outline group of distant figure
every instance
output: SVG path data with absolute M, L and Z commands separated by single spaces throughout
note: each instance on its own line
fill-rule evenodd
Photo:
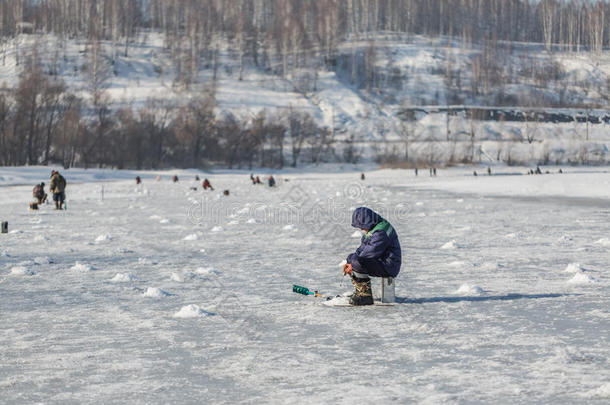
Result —
M 209 190 L 213 191 L 214 189 L 209 180 L 210 179 L 204 178 L 202 182 L 202 186 L 203 190 Z M 267 183 L 269 187 L 276 187 L 277 183 L 273 175 L 269 175 L 266 179 Z M 263 184 L 259 176 L 254 176 L 254 174 L 250 174 L 250 180 L 253 185 Z M 142 184 L 142 180 L 140 176 L 135 176 L 136 185 Z M 173 175 L 171 179 L 173 183 L 178 183 L 179 179 L 177 175 Z M 224 190 L 223 193 L 226 196 L 230 195 L 229 190 Z M 195 181 L 201 181 L 199 175 L 195 175 Z M 156 181 L 161 181 L 161 177 L 159 174 L 156 178 Z M 191 187 L 191 189 L 196 190 L 196 187 Z
M 429 176 L 432 177 L 436 177 L 437 175 L 437 168 L 435 167 L 430 167 L 429 170 Z M 419 169 L 417 167 L 415 168 L 414 169 L 414 173 L 416 177 L 417 177 L 419 173 Z
M 255 176 L 251 172 L 250 177 L 250 178 L 252 185 L 256 185 L 263 184 L 261 181 L 259 175 Z M 276 181 L 272 174 L 267 179 L 268 186 L 271 187 L 275 187 L 276 185 Z
M 536 166 L 536 169 L 530 169 L 527 171 L 527 175 L 532 175 L 543 174 L 542 170 L 541 170 L 539 166 Z M 490 177 L 492 175 L 492 171 L 490 166 L 487 169 L 487 173 Z M 473 171 L 473 176 L 478 176 L 478 175 L 477 170 Z M 558 171 L 559 175 L 563 173 L 563 170 L 560 168 Z M 550 170 L 545 170 L 544 174 L 550 174 Z

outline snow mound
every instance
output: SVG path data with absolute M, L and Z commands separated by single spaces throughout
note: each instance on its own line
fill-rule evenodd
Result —
M 110 241 L 113 239 L 111 235 L 109 234 L 101 234 L 103 235 L 99 235 L 95 240 L 95 242 L 99 242 L 98 243 Z
M 569 264 L 568 264 L 564 271 L 564 272 L 569 273 L 581 273 L 585 271 L 585 269 L 578 263 L 571 263 Z
M 499 269 L 504 266 L 500 264 L 495 262 L 483 262 L 478 266 L 481 270 L 486 271 L 492 271 L 499 270 Z
M 195 304 L 184 306 L 177 312 L 172 317 L 179 318 L 194 318 L 202 316 L 210 316 L 215 314 L 204 310 L 199 306 Z
M 460 246 L 455 240 L 451 240 L 440 247 L 440 249 L 447 250 L 451 250 L 460 248 Z
M 480 287 L 475 285 L 463 284 L 455 291 L 455 294 L 464 295 L 479 295 L 484 293 L 484 290 Z
M 31 276 L 36 274 L 35 272 L 28 268 L 24 266 L 15 266 L 11 268 L 10 276 Z
M 199 240 L 199 235 L 195 233 L 194 234 L 190 234 L 184 237 L 183 240 L 188 241 L 192 241 Z
M 261 221 L 255 218 L 252 218 L 247 221 L 248 224 L 260 224 L 261 222 Z
M 588 392 L 586 396 L 589 398 L 594 399 L 609 399 L 610 397 L 610 383 L 606 383 L 604 384 L 598 388 Z
M 239 225 L 239 221 L 237 220 L 233 220 L 231 221 L 226 225 L 232 226 Z
M 212 267 L 200 267 L 194 270 L 194 272 L 199 275 L 205 276 L 216 275 L 220 275 L 223 273 L 219 270 L 215 269 Z
M 522 232 L 517 232 L 513 233 L 510 233 L 504 236 L 505 238 L 510 239 L 522 239 L 524 236 Z
M 588 274 L 582 273 L 576 273 L 571 279 L 566 282 L 569 284 L 575 284 L 579 285 L 588 284 L 593 284 L 598 283 L 598 280 L 596 279 L 592 276 Z
M 22 230 L 16 229 L 14 230 L 12 230 L 7 233 L 11 234 L 22 234 L 23 232 Z
M 186 280 L 185 279 L 184 275 L 174 272 L 173 271 L 170 277 L 170 280 L 182 283 Z
M 362 232 L 358 231 L 354 231 L 351 235 L 352 238 L 361 238 L 363 236 Z
M 289 225 L 285 225 L 282 229 L 285 231 L 290 231 L 294 232 L 298 230 L 297 226 L 293 224 L 287 224 Z
M 149 219 L 154 220 L 162 220 L 162 217 L 158 215 L 153 215 L 149 217 Z
M 34 241 L 37 242 L 49 241 L 50 240 L 47 236 L 43 235 L 38 235 L 34 237 Z
M 168 219 L 162 219 L 158 222 L 161 224 L 168 224 L 172 222 Z
M 448 267 L 457 268 L 463 267 L 466 266 L 467 263 L 463 261 L 459 261 L 459 260 L 457 261 L 449 262 Z
M 598 240 L 594 243 L 605 247 L 610 247 L 610 238 L 602 238 Z
M 138 260 L 138 264 L 141 265 L 147 265 L 145 266 L 154 265 L 158 263 L 147 258 L 141 257 L 139 257 Z
M 141 295 L 144 297 L 158 298 L 163 297 L 170 296 L 171 294 L 161 289 L 154 287 L 148 287 L 147 290 Z
M 211 232 L 223 232 L 225 229 L 221 226 L 214 226 L 211 230 Z
M 418 206 L 422 206 L 425 204 L 422 202 L 416 202 L 415 205 Z
M 55 263 L 48 257 L 37 257 L 33 259 L 33 262 L 38 265 L 50 264 Z
M 70 270 L 81 271 L 91 271 L 97 269 L 93 266 L 85 263 L 82 263 L 77 261 L 74 266 L 71 267 Z
M 133 274 L 129 273 L 123 273 L 125 274 L 118 273 L 109 281 L 117 283 L 128 282 L 136 280 L 136 278 Z
M 574 239 L 569 235 L 563 235 L 556 240 L 560 243 L 565 243 L 570 242 Z

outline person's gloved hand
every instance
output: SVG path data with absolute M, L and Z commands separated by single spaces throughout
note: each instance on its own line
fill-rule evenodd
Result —
M 347 263 L 344 265 L 343 266 L 343 275 L 351 274 L 352 270 L 352 268 L 351 264 Z

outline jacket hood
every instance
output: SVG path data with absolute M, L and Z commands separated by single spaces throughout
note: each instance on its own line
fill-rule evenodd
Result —
M 365 207 L 359 207 L 354 210 L 352 217 L 352 227 L 370 230 L 374 228 L 377 224 L 383 220 L 381 216 L 369 208 Z

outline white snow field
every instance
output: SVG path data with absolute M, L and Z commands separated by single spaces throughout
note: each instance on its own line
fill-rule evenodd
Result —
M 204 192 L 194 180 L 194 171 L 178 171 L 180 183 L 170 183 L 170 171 L 157 183 L 153 174 L 142 175 L 143 185 L 135 186 L 134 172 L 106 172 L 104 178 L 88 177 L 84 171 L 66 171 L 68 211 L 56 211 L 46 204 L 37 211 L 28 211 L 33 182 L 47 180 L 50 169 L 22 168 L 30 185 L 21 185 L 19 170 L 0 167 L 0 220 L 9 222 L 9 233 L 0 234 L 0 403 L 182 403 L 438 403 L 599 404 L 610 403 L 610 249 L 608 239 L 610 216 L 610 174 L 606 168 L 564 169 L 568 173 L 531 176 L 472 176 L 472 168 L 439 170 L 437 178 L 402 170 L 371 170 L 362 182 L 359 171 L 277 173 L 278 187 L 252 186 L 247 172 L 205 173 L 216 190 Z M 350 224 L 351 210 L 361 204 L 377 210 L 395 226 L 403 246 L 403 267 L 396 284 L 397 305 L 356 308 L 325 307 L 323 298 L 293 294 L 293 283 L 333 296 L 351 290 L 350 282 L 342 277 L 338 265 L 359 243 Z

